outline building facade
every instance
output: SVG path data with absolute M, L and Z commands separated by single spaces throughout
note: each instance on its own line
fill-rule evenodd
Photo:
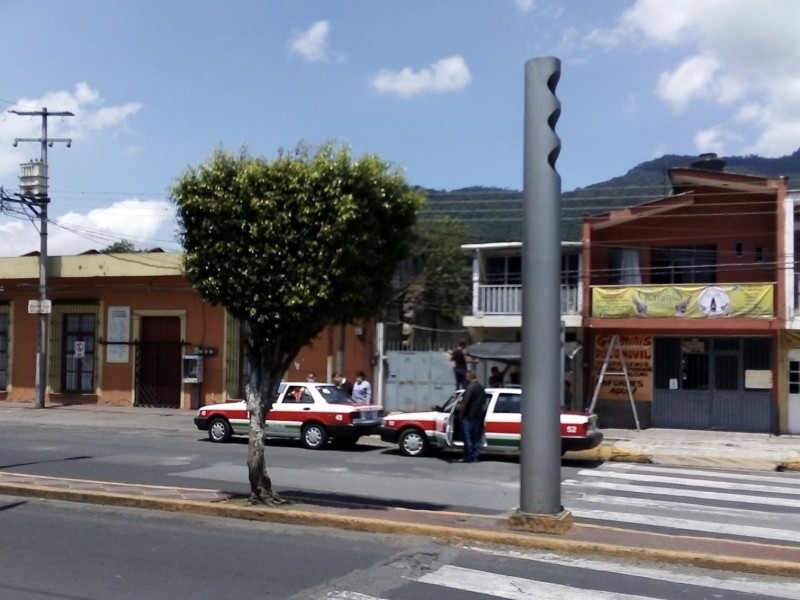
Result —
M 567 354 L 565 377 L 572 385 L 574 407 L 593 407 L 604 427 L 659 427 L 800 434 L 800 314 L 796 268 L 798 241 L 796 233 L 798 195 L 788 192 L 786 180 L 723 172 L 724 162 L 714 158 L 668 171 L 673 193 L 653 201 L 584 219 L 582 242 L 562 245 L 562 312 Z M 521 329 L 521 244 L 466 246 L 475 256 L 473 312 L 463 320 L 476 341 L 518 341 Z
M 47 258 L 47 296 L 51 304 L 47 320 L 46 402 L 60 404 L 103 404 L 129 406 L 153 406 L 189 409 L 204 404 L 243 398 L 247 369 L 243 353 L 242 325 L 221 306 L 213 306 L 203 301 L 182 274 L 182 253 L 147 252 L 126 254 L 90 254 Z M 38 255 L 0 259 L 0 400 L 31 402 L 35 396 L 39 314 L 29 312 L 30 301 L 38 298 Z M 303 380 L 313 372 L 319 381 L 329 378 L 337 363 L 344 364 L 347 376 L 362 369 L 371 377 L 375 354 L 375 329 L 371 321 L 328 328 L 297 356 L 286 377 Z

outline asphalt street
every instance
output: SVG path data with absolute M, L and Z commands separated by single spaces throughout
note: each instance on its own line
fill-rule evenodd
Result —
M 588 556 L 573 557 L 476 545 L 443 545 L 425 538 L 368 534 L 158 512 L 0 496 L 0 598 L 18 600 L 126 600 L 230 597 L 239 599 L 324 600 L 491 600 L 495 598 L 565 600 L 750 600 L 780 599 L 800 600 L 800 591 L 794 579 L 758 575 L 732 574 L 683 566 L 643 563 Z

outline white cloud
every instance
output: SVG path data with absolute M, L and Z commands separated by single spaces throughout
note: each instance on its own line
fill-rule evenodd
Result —
M 721 156 L 729 153 L 728 149 L 731 144 L 740 143 L 742 138 L 736 133 L 720 125 L 718 125 L 698 131 L 694 137 L 695 148 L 698 154 L 713 152 Z
M 43 106 L 54 112 L 72 112 L 75 116 L 67 117 L 52 117 L 48 119 L 48 137 L 59 138 L 84 139 L 125 128 L 128 122 L 143 106 L 139 103 L 131 102 L 116 106 L 107 106 L 97 90 L 92 88 L 86 83 L 81 82 L 76 85 L 74 91 L 59 91 L 49 92 L 38 98 L 20 98 L 12 110 L 27 112 L 39 111 Z M 9 115 L 0 122 L 0 138 L 38 138 L 41 133 L 41 117 Z M 0 180 L 9 176 L 18 177 L 19 164 L 39 156 L 35 146 L 30 144 L 19 144 L 19 146 L 0 153 Z
M 107 207 L 91 210 L 87 213 L 70 212 L 53 218 L 48 231 L 48 255 L 74 255 L 93 249 L 100 250 L 123 239 L 131 241 L 139 249 L 158 247 L 168 250 L 176 251 L 180 249 L 174 238 L 175 222 L 175 205 L 163 200 L 147 200 L 129 199 L 116 202 Z M 39 250 L 40 245 L 38 229 L 27 218 L 0 220 L 0 256 L 18 256 Z
M 318 62 L 328 60 L 332 58 L 329 47 L 328 38 L 331 28 L 329 21 L 324 20 L 313 23 L 307 30 L 295 32 L 292 36 L 288 44 L 289 51 L 294 54 L 298 54 L 310 62 Z
M 683 112 L 691 101 L 696 98 L 707 98 L 713 94 L 713 86 L 715 74 L 720 68 L 719 63 L 715 57 L 707 55 L 691 57 L 679 65 L 671 73 L 662 73 L 659 77 L 657 92 L 658 96 L 667 101 L 675 112 Z
M 522 12 L 528 12 L 534 7 L 535 0 L 513 0 L 518 9 Z
M 786 30 L 786 24 L 800 22 L 800 3 L 771 0 L 636 0 L 611 29 L 594 29 L 584 38 L 586 42 L 607 48 L 616 48 L 626 44 L 625 52 L 636 52 L 636 46 L 662 49 L 666 58 L 673 57 L 674 65 L 662 72 L 654 83 L 657 96 L 676 112 L 687 112 L 694 102 L 710 103 L 719 108 L 715 121 L 698 132 L 695 141 L 709 150 L 736 143 L 729 151 L 733 153 L 756 153 L 773 156 L 789 153 L 800 147 L 800 37 L 775 34 Z
M 403 97 L 410 97 L 426 92 L 443 93 L 461 90 L 471 82 L 471 76 L 468 66 L 461 56 L 455 55 L 438 61 L 426 68 L 415 71 L 409 68 L 405 68 L 399 71 L 382 70 L 373 79 L 371 83 L 372 87 L 382 93 L 393 94 Z

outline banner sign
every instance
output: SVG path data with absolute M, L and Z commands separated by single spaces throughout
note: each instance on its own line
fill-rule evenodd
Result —
M 612 349 L 606 374 L 598 394 L 598 400 L 620 400 L 629 401 L 628 389 L 622 371 L 622 365 L 619 359 L 619 350 L 621 350 L 627 371 L 633 397 L 635 401 L 651 401 L 653 390 L 653 336 L 633 334 L 631 335 L 619 335 L 619 346 Z M 594 346 L 594 372 L 595 382 L 601 371 L 613 335 L 603 335 L 596 336 Z
M 717 285 L 654 286 L 616 287 L 593 287 L 592 292 L 592 317 L 597 318 L 706 318 L 729 317 L 751 317 L 768 318 L 774 316 L 773 284 L 721 284 Z

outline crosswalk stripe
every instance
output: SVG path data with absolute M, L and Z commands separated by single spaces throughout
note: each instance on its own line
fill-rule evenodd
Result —
M 433 572 L 425 575 L 419 579 L 420 582 L 512 600 L 529 600 L 533 598 L 546 598 L 550 600 L 655 600 L 651 597 L 577 588 L 564 585 L 544 582 L 517 577 L 507 576 L 449 565 L 445 565 Z
M 468 547 L 469 550 L 492 556 L 527 560 L 559 566 L 611 573 L 694 586 L 756 594 L 760 597 L 778 598 L 784 600 L 800 600 L 800 587 L 794 579 L 787 578 L 783 581 L 753 581 L 745 574 L 739 573 L 729 576 L 727 574 L 719 578 L 710 576 L 674 571 L 665 565 L 657 568 L 637 565 L 630 562 L 617 562 L 562 555 L 512 550 L 502 550 L 486 547 Z
M 675 496 L 689 498 L 714 500 L 733 503 L 756 504 L 764 506 L 778 506 L 796 508 L 800 508 L 800 500 L 785 498 L 722 493 L 690 489 L 680 489 L 652 486 L 641 486 L 598 481 L 582 482 L 572 479 L 562 481 L 562 486 L 569 487 L 586 487 L 592 489 L 602 489 L 606 490 L 668 496 Z
M 329 592 L 326 597 L 329 600 L 384 600 L 384 599 L 356 592 L 342 591 L 338 591 L 334 592 Z
M 719 523 L 715 522 L 666 517 L 661 515 L 651 515 L 595 510 L 570 510 L 575 517 L 598 520 L 602 520 L 661 527 L 710 533 L 715 533 L 762 539 L 779 540 L 800 543 L 800 532 L 738 524 Z
M 713 479 L 692 479 L 653 475 L 647 475 L 639 473 L 623 473 L 610 471 L 580 470 L 577 475 L 594 478 L 618 479 L 632 481 L 654 483 L 668 483 L 691 487 L 698 487 L 747 491 L 768 493 L 773 494 L 777 493 L 800 497 L 800 489 L 785 488 L 781 486 L 752 484 L 711 480 Z
M 568 509 L 574 506 L 579 508 L 584 504 L 600 504 L 607 505 L 612 504 L 616 507 L 644 508 L 652 510 L 678 511 L 682 513 L 700 513 L 707 516 L 722 517 L 745 520 L 760 520 L 774 522 L 776 518 L 774 513 L 768 512 L 758 509 L 749 509 L 674 501 L 664 501 L 647 498 L 639 498 L 627 496 L 612 496 L 601 494 L 582 494 L 568 502 Z
M 800 486 L 800 478 L 793 474 L 779 473 L 772 475 L 760 475 L 749 473 L 721 472 L 717 471 L 656 466 L 622 463 L 608 463 L 602 466 L 602 471 L 624 471 L 647 472 L 665 474 L 670 474 L 708 478 L 715 478 L 735 480 L 757 481 L 784 486 Z

